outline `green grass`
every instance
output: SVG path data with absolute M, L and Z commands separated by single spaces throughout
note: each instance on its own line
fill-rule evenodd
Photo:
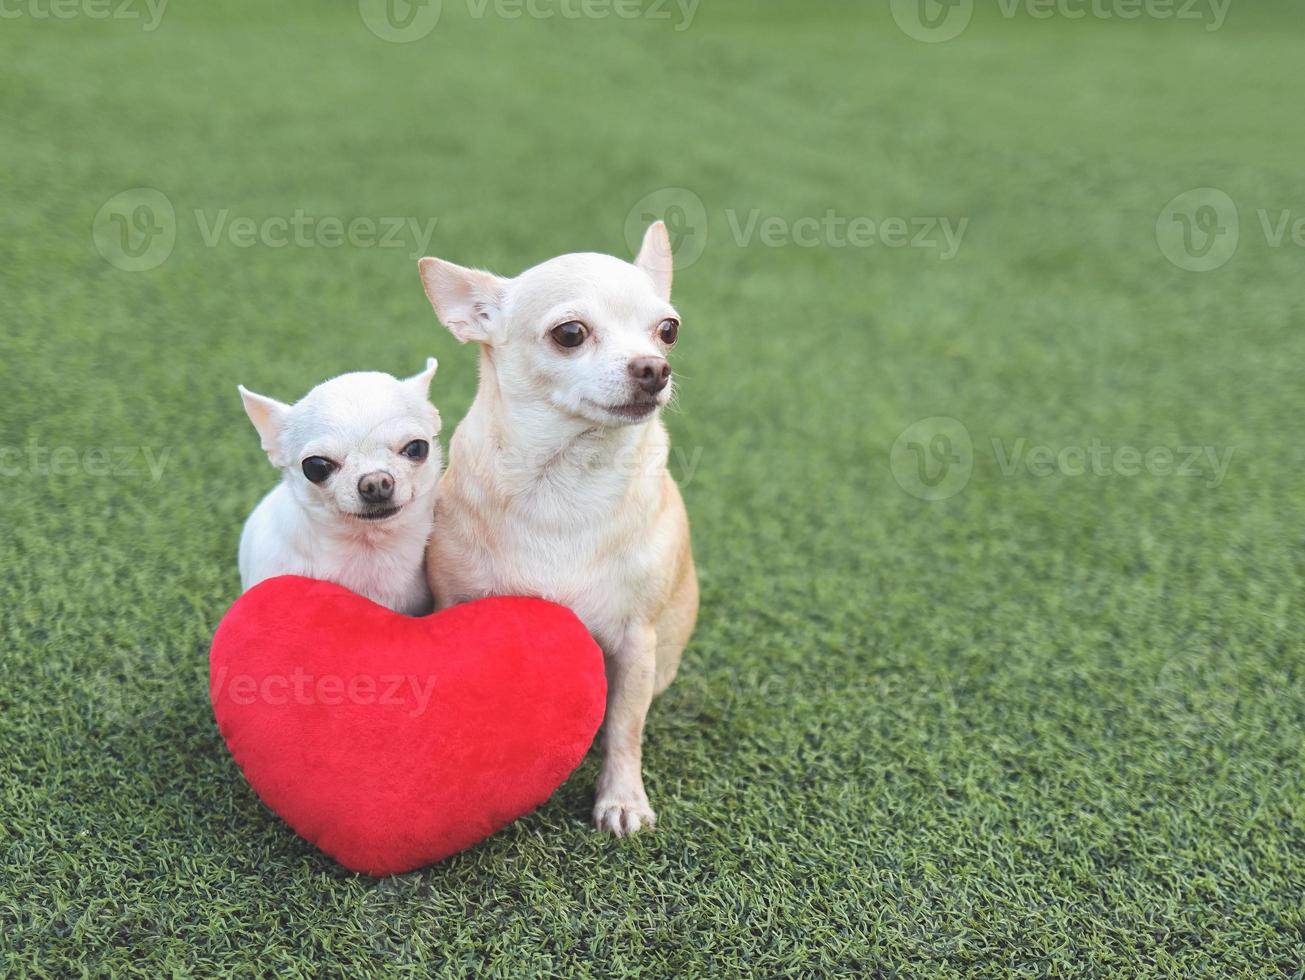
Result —
M 0 37 L 0 390 L 3 556 L 0 611 L 0 973 L 476 971 L 501 976 L 841 971 L 919 976 L 1301 976 L 1305 938 L 1305 492 L 1305 247 L 1267 244 L 1256 211 L 1305 217 L 1299 111 L 1305 14 L 1289 0 L 1235 0 L 1220 31 L 1189 22 L 1005 18 L 983 3 L 961 38 L 931 46 L 904 36 L 884 4 L 705 0 L 686 31 L 665 20 L 477 19 L 452 0 L 431 35 L 407 46 L 378 41 L 351 2 L 177 3 L 152 33 L 126 21 L 5 19 Z M 510 273 L 565 250 L 625 251 L 625 215 L 642 195 L 666 186 L 691 189 L 709 216 L 703 255 L 678 274 L 680 409 L 669 417 L 704 590 L 701 617 L 678 680 L 651 713 L 645 761 L 657 832 L 621 842 L 591 832 L 592 756 L 546 806 L 470 852 L 421 872 L 379 881 L 346 874 L 263 809 L 223 748 L 207 704 L 207 642 L 238 587 L 234 552 L 240 523 L 273 478 L 237 401 L 236 382 L 288 399 L 330 374 L 367 367 L 411 374 L 431 352 L 443 362 L 434 394 L 451 432 L 475 391 L 475 357 L 439 328 L 417 284 L 412 248 L 207 246 L 195 215 L 438 218 L 429 252 Z M 961 250 L 739 245 L 730 226 L 760 215 L 968 218 Z M 1211 447 L 1234 454 L 1222 481 L 1160 474 L 1006 472 L 1001 459 L 1021 438 L 1028 447 Z M 1241 246 L 1218 271 L 1184 272 L 1161 255 L 1154 228 L 1166 201 L 1193 187 L 1219 187 L 1241 208 Z M 175 250 L 157 269 L 123 272 L 98 255 L 90 231 L 98 208 L 121 190 L 144 185 L 164 191 L 178 216 Z M 946 500 L 917 500 L 893 441 L 916 419 L 957 418 L 974 444 L 970 481 Z M 105 475 L 83 461 L 49 473 L 28 447 L 130 448 L 136 473 Z

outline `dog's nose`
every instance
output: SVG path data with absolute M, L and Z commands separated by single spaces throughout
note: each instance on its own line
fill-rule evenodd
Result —
M 394 488 L 394 480 L 390 473 L 383 471 L 376 471 L 362 476 L 358 483 L 358 491 L 361 498 L 368 503 L 382 503 L 389 500 L 392 496 Z
M 656 394 L 663 390 L 667 385 L 671 376 L 671 368 L 667 360 L 663 357 L 647 356 L 632 359 L 627 366 L 631 376 L 642 389 L 649 394 Z

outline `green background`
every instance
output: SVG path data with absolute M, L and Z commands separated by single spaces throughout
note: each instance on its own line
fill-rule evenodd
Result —
M 702 2 L 691 19 L 663 6 L 636 18 L 540 18 L 446 0 L 436 28 L 411 44 L 381 41 L 351 2 L 170 3 L 153 32 L 139 19 L 41 18 L 45 0 L 13 0 L 0 24 L 0 464 L 0 658 L 0 951 L 6 971 L 484 972 L 488 975 L 836 971 L 930 975 L 1301 975 L 1305 933 L 1305 673 L 1302 669 L 1305 249 L 1261 227 L 1305 218 L 1299 97 L 1305 13 L 1296 2 L 1234 0 L 1219 30 L 1206 21 L 1012 16 L 985 2 L 955 40 L 923 44 L 898 28 L 889 3 Z M 433 391 L 450 433 L 473 397 L 476 357 L 441 330 L 418 286 L 411 234 L 396 247 L 207 244 L 197 216 L 437 219 L 428 252 L 508 274 L 566 250 L 628 252 L 626 218 L 643 196 L 667 186 L 703 211 L 688 240 L 702 254 L 677 272 L 679 405 L 668 417 L 703 586 L 702 616 L 676 684 L 652 709 L 644 761 L 657 831 L 619 842 L 589 830 L 594 755 L 545 807 L 471 851 L 423 872 L 378 881 L 349 875 L 288 831 L 247 788 L 216 732 L 207 702 L 207 642 L 239 586 L 234 553 L 241 521 L 275 479 L 239 406 L 236 383 L 289 400 L 331 374 L 368 367 L 409 375 L 433 352 L 443 363 Z M 785 228 L 812 216 L 968 220 L 961 249 L 776 245 L 734 233 L 754 210 Z M 120 191 L 156 187 L 174 208 L 175 248 L 157 268 L 125 272 L 97 251 L 92 221 Z M 1165 258 L 1166 205 L 1192 188 L 1218 188 L 1239 210 L 1240 244 L 1220 269 L 1191 273 Z M 1232 452 L 1223 479 L 1147 468 L 1002 465 L 1015 449 L 1093 447 Z M 946 456 L 945 500 L 911 494 L 918 451 L 932 480 Z M 911 424 L 953 418 L 970 438 L 942 446 L 929 422 L 892 448 Z M 88 452 L 120 449 L 133 472 L 103 472 Z

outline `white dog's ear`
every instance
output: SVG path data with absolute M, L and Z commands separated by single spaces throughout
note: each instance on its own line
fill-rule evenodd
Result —
M 500 313 L 507 281 L 486 271 L 465 268 L 437 258 L 426 257 L 419 260 L 419 269 L 424 289 L 439 318 L 460 342 L 492 343 L 494 325 Z
M 422 400 L 427 400 L 430 387 L 438 367 L 437 358 L 431 357 L 427 359 L 425 369 L 417 374 L 405 379 L 403 383 L 418 394 Z
M 279 437 L 284 421 L 290 410 L 290 406 L 271 398 L 249 391 L 242 386 L 238 386 L 246 413 L 259 435 L 262 447 L 275 467 L 284 465 L 279 444 Z
M 659 220 L 649 226 L 645 233 L 640 250 L 634 264 L 648 274 L 652 280 L 656 291 L 663 300 L 669 301 L 671 292 L 673 259 L 671 247 L 666 227 L 663 221 Z

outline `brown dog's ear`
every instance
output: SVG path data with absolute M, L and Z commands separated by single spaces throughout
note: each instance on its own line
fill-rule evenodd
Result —
M 663 300 L 669 301 L 671 292 L 673 259 L 671 246 L 664 221 L 658 220 L 648 227 L 645 233 L 640 250 L 634 264 L 651 276 L 656 291 Z
M 279 445 L 279 437 L 284 421 L 290 410 L 290 406 L 271 398 L 252 392 L 238 385 L 246 413 L 259 435 L 262 447 L 272 464 L 279 467 L 285 465 Z
M 425 292 L 441 321 L 460 342 L 492 343 L 494 324 L 500 312 L 507 281 L 486 271 L 465 268 L 441 259 L 427 257 L 419 260 L 419 270 Z

